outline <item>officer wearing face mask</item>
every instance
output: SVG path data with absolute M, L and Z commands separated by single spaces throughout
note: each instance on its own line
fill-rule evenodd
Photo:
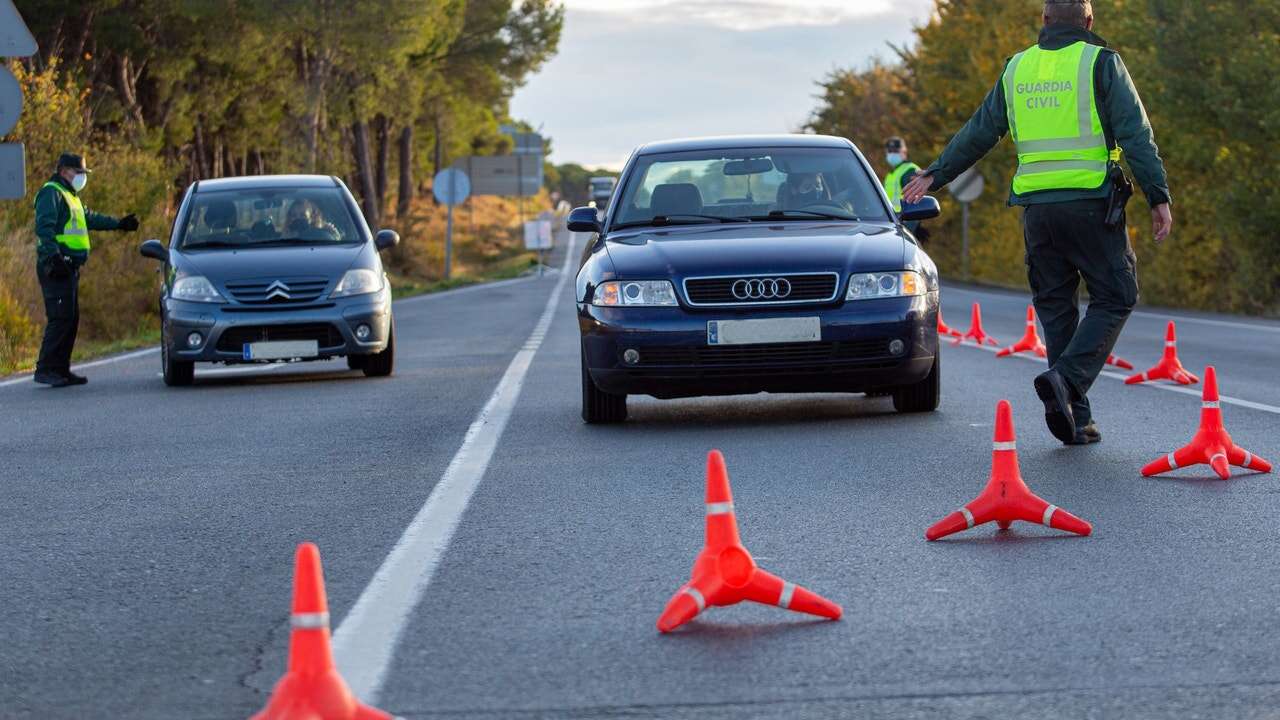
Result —
M 901 212 L 903 188 L 914 178 L 921 168 L 908 160 L 908 146 L 901 137 L 894 136 L 888 139 L 885 144 L 885 159 L 890 169 L 883 182 L 886 193 L 895 211 Z M 918 220 L 903 224 L 922 242 L 929 238 L 928 230 L 922 227 Z
M 85 187 L 89 171 L 80 155 L 65 153 L 59 158 L 55 174 L 38 192 L 35 199 L 35 221 L 37 238 L 37 273 L 45 304 L 47 322 L 34 376 L 35 382 L 56 387 L 86 384 L 87 379 L 70 371 L 70 361 L 77 333 L 79 317 L 78 290 L 80 268 L 87 262 L 90 250 L 89 230 L 137 231 L 139 222 L 133 213 L 119 219 L 88 210 L 79 199 L 79 192 Z

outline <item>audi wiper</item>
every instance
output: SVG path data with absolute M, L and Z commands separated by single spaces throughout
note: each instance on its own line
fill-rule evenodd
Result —
M 703 214 L 683 214 L 658 215 L 649 220 L 615 224 L 612 229 L 645 226 L 662 226 L 722 223 L 750 222 L 751 218 L 744 217 L 722 216 Z
M 753 217 L 752 220 L 775 219 L 793 219 L 816 218 L 849 221 L 860 221 L 858 217 L 853 215 L 830 213 L 818 211 L 804 210 L 774 210 L 769 212 L 767 216 L 762 216 Z

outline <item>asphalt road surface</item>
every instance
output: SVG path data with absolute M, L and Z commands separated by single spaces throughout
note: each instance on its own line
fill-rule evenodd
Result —
M 1104 443 L 1065 449 L 1048 435 L 1030 383 L 1041 364 L 966 347 L 944 347 L 944 403 L 934 415 L 896 416 L 889 399 L 831 395 L 632 401 L 632 418 L 621 427 L 587 427 L 579 419 L 578 349 L 571 283 L 553 274 L 397 303 L 398 363 L 393 378 L 368 380 L 340 362 L 228 371 L 198 369 L 194 388 L 165 389 L 156 352 L 144 352 L 88 367 L 89 386 L 54 391 L 21 379 L 0 384 L 0 606 L 0 717 L 244 718 L 260 708 L 284 667 L 293 550 L 299 540 L 317 541 L 323 555 L 338 659 L 354 689 L 376 705 L 404 717 L 912 718 L 916 717 L 1261 718 L 1280 714 L 1280 477 L 1242 472 L 1224 483 L 1203 466 L 1144 480 L 1137 469 L 1190 439 L 1200 411 L 1197 395 L 1100 378 L 1092 396 Z M 1145 310 L 1131 319 L 1117 351 L 1142 369 L 1159 359 L 1166 319 L 1178 319 L 1181 357 L 1194 372 L 1218 365 L 1227 426 L 1240 445 L 1280 461 L 1280 323 Z M 702 541 L 703 465 L 711 447 L 726 455 L 743 538 L 761 566 L 844 604 L 843 621 L 818 621 L 766 606 L 717 607 L 668 637 L 653 626 L 670 594 L 683 583 Z M 1001 397 L 1013 402 L 1023 474 L 1035 492 L 1095 524 L 1094 536 L 1082 539 L 1024 523 L 1003 534 L 988 526 L 930 544 L 924 528 L 976 495 L 988 475 L 994 406 Z M 1021 335 L 1027 299 L 1017 294 L 948 286 L 942 291 L 948 323 L 966 328 L 969 303 L 981 299 L 988 331 L 1010 344 Z

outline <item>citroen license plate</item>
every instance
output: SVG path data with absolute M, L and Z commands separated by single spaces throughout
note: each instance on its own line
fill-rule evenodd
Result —
M 268 341 L 252 343 L 245 343 L 243 347 L 243 360 L 275 360 L 316 357 L 318 353 L 318 340 L 306 340 L 304 341 Z
M 707 345 L 743 345 L 748 344 L 817 342 L 821 340 L 821 326 L 819 317 L 802 317 L 798 318 L 781 318 L 708 321 L 707 326 Z

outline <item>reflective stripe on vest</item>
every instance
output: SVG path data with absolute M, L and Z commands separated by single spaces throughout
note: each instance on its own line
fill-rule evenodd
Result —
M 84 207 L 78 196 L 54 182 L 47 182 L 43 187 L 52 188 L 61 194 L 68 206 L 70 214 L 68 221 L 59 234 L 55 236 L 55 241 L 66 248 L 76 253 L 85 254 L 90 250 L 90 243 Z
M 902 185 L 901 179 L 907 172 L 920 170 L 919 166 L 910 162 L 903 162 L 888 173 L 884 179 L 884 188 L 891 204 L 896 212 L 901 212 Z
M 1045 190 L 1100 188 L 1107 180 L 1109 153 L 1097 108 L 1094 87 L 1094 69 L 1101 47 L 1080 41 L 1059 50 L 1045 50 L 1036 45 L 1014 56 L 1005 71 L 1003 82 L 1011 135 L 1017 147 L 1019 166 L 1013 180 L 1013 192 L 1018 195 Z

